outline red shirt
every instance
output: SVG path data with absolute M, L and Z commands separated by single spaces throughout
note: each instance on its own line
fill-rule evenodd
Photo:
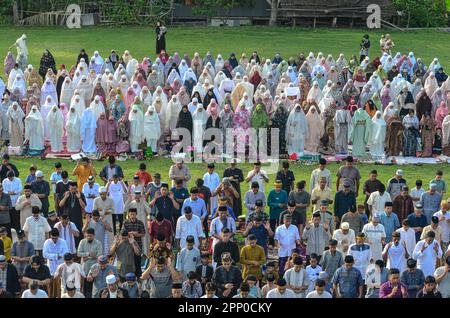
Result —
M 134 174 L 138 176 L 139 176 L 139 181 L 140 183 L 144 183 L 145 186 L 147 186 L 149 182 L 152 182 L 152 178 L 150 174 L 149 173 L 145 171 L 143 172 L 139 170 L 139 171 Z
M 161 224 L 159 224 L 156 219 L 150 222 L 149 230 L 149 234 L 152 239 L 153 239 L 151 243 L 154 244 L 158 241 L 157 240 L 158 233 L 163 233 L 167 242 L 171 244 L 172 244 L 173 232 L 173 230 L 172 225 L 170 221 L 166 219 L 165 218 Z

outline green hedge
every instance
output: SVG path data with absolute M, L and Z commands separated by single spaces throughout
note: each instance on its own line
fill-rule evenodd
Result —
M 447 0 L 447 5 L 444 0 L 392 0 L 398 11 L 404 12 L 400 18 L 400 27 L 443 27 L 448 26 L 447 6 L 450 2 Z

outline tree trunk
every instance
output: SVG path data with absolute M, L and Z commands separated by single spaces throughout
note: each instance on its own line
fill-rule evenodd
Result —
M 269 26 L 276 26 L 277 23 L 278 9 L 279 0 L 267 0 L 269 3 L 271 7 L 270 18 L 269 22 Z
M 19 20 L 19 16 L 18 7 L 17 1 L 14 1 L 13 4 L 13 22 L 14 24 L 18 24 Z

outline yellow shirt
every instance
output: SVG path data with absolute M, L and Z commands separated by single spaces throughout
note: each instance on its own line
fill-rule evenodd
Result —
M 96 173 L 94 167 L 93 167 L 89 165 L 81 165 L 81 164 L 73 170 L 73 175 L 76 175 L 77 177 L 78 190 L 81 191 L 83 186 L 87 181 L 89 176 L 95 176 Z
M 0 238 L 3 242 L 4 248 L 4 254 L 8 262 L 9 261 L 11 260 L 12 241 L 8 236 L 7 236 L 3 238 Z
M 431 225 L 427 225 L 429 226 L 424 227 L 420 238 L 421 240 L 425 239 L 426 236 L 428 232 L 433 231 L 435 234 L 435 240 L 440 243 L 441 243 L 442 239 L 442 231 L 440 227 L 439 226 L 435 229 L 433 229 Z
M 333 200 L 333 196 L 332 192 L 330 188 L 326 187 L 322 190 L 321 191 L 320 187 L 315 187 L 317 188 L 314 188 L 311 194 L 311 200 L 316 200 L 316 204 L 314 204 L 313 209 L 313 211 L 317 211 L 318 210 L 320 205 L 320 201 L 325 200 L 329 200 L 329 201 Z
M 240 255 L 240 262 L 243 266 L 243 275 L 244 280 L 249 274 L 255 275 L 258 280 L 261 280 L 262 276 L 261 266 L 265 264 L 266 258 L 264 250 L 261 246 L 257 245 L 255 247 L 247 246 L 242 247 Z M 249 261 L 256 261 L 260 264 L 257 266 L 249 263 Z

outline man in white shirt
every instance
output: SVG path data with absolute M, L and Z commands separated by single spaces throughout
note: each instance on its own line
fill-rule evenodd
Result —
M 184 209 L 184 215 L 178 218 L 176 226 L 176 231 L 175 238 L 177 242 L 178 249 L 180 250 L 186 246 L 186 238 L 190 235 L 194 236 L 195 241 L 195 245 L 198 249 L 201 246 L 202 240 L 205 236 L 203 230 L 201 221 L 199 217 L 193 214 L 192 208 L 187 205 Z
M 86 278 L 86 275 L 83 270 L 82 265 L 73 261 L 73 255 L 70 253 L 64 253 L 64 263 L 60 264 L 56 270 L 54 278 L 56 280 L 61 279 L 61 294 L 63 294 L 67 291 L 66 288 L 68 286 L 74 286 L 77 291 L 81 291 L 82 278 Z
M 309 188 L 311 192 L 317 187 L 319 186 L 319 181 L 320 183 L 321 178 L 325 178 L 327 183 L 327 187 L 331 189 L 332 184 L 331 173 L 327 168 L 326 170 L 326 159 L 322 158 L 319 161 L 319 168 L 316 169 L 312 171 L 310 179 L 310 188 Z
M 15 177 L 15 175 L 13 171 L 9 171 L 7 174 L 7 178 L 2 181 L 3 189 L 4 193 L 6 193 L 10 195 L 12 206 L 15 210 L 16 203 L 19 196 L 23 189 L 21 180 L 17 177 Z M 13 213 L 17 213 L 14 209 Z
M 49 267 L 50 273 L 53 276 L 57 266 L 63 263 L 63 258 L 64 254 L 68 252 L 67 244 L 65 240 L 59 237 L 59 229 L 53 228 L 50 232 L 50 238 L 45 241 L 43 248 L 43 256 L 47 261 L 47 266 Z
M 48 298 L 48 296 L 46 292 L 44 290 L 40 289 L 39 288 L 38 284 L 34 281 L 33 281 L 29 283 L 29 289 L 25 290 L 22 294 L 21 298 Z
M 219 216 L 215 218 L 211 221 L 210 228 L 210 235 L 213 239 L 213 248 L 220 241 L 222 229 L 225 227 L 229 229 L 231 233 L 231 237 L 232 236 L 236 233 L 236 226 L 235 222 L 232 217 L 228 216 L 228 211 L 226 206 L 219 206 L 218 209 Z
M 44 242 L 48 239 L 51 228 L 46 219 L 40 215 L 40 211 L 38 207 L 33 207 L 32 212 L 32 216 L 27 218 L 23 227 L 23 231 L 26 233 L 28 241 L 29 241 L 33 244 L 36 254 L 41 255 L 42 257 L 42 253 Z
M 358 233 L 356 239 L 356 243 L 349 246 L 349 250 L 347 255 L 353 256 L 354 261 L 354 267 L 358 269 L 362 273 L 364 273 L 363 278 L 365 275 L 367 267 L 370 263 L 372 258 L 372 254 L 371 250 L 370 245 L 365 243 L 365 233 Z
M 369 197 L 367 203 L 370 213 L 372 216 L 381 214 L 384 210 L 386 201 L 387 202 L 392 202 L 392 200 L 390 194 L 385 191 L 385 185 L 380 183 L 378 187 L 378 191 L 373 192 Z
M 60 294 L 60 289 L 59 280 L 54 278 L 57 267 L 64 262 L 63 257 L 68 251 L 67 242 L 63 239 L 59 238 L 59 229 L 53 228 L 50 233 L 50 238 L 45 241 L 43 248 L 43 256 L 47 261 L 47 266 L 49 267 L 50 273 L 52 277 L 50 285 L 49 292 L 50 298 L 57 298 Z
M 204 295 L 199 298 L 220 298 L 216 296 L 216 292 L 217 288 L 216 287 L 213 283 L 209 282 L 205 284 L 205 295 Z
M 337 249 L 339 251 L 345 255 L 347 255 L 348 250 L 349 246 L 355 243 L 356 243 L 355 233 L 353 229 L 350 229 L 349 223 L 347 222 L 342 222 L 340 228 L 341 226 L 341 228 L 334 231 L 333 236 L 332 238 L 336 240 L 338 242 Z
M 287 288 L 294 292 L 294 298 L 305 298 L 305 291 L 307 291 L 309 284 L 309 279 L 308 274 L 303 267 L 303 260 L 301 256 L 296 256 L 293 261 L 294 266 L 285 272 L 284 277 L 287 283 Z
M 423 271 L 425 277 L 429 276 L 434 274 L 436 267 L 436 262 L 440 263 L 440 259 L 442 256 L 442 252 L 441 248 L 439 244 L 435 239 L 435 234 L 433 231 L 429 231 L 427 234 L 425 239 L 418 242 L 415 248 L 412 256 L 417 262 L 417 267 Z
M 14 175 L 14 171 L 8 171 L 7 176 L 2 182 L 3 188 L 3 193 L 8 193 L 11 199 L 12 208 L 10 209 L 11 221 L 11 225 L 18 230 L 20 226 L 19 221 L 20 217 L 19 215 L 20 211 L 16 211 L 16 204 L 20 194 L 23 190 L 22 185 L 22 181 Z
M 81 292 L 77 291 L 75 287 L 73 286 L 66 286 L 66 293 L 62 294 L 61 298 L 85 298 L 85 297 Z
M 97 182 L 96 184 L 93 176 L 89 176 L 88 181 L 83 185 L 82 192 L 84 195 L 86 199 L 86 203 L 85 212 L 88 214 L 92 213 L 94 200 L 98 197 L 99 197 L 99 192 L 100 186 Z
M 406 247 L 406 243 L 403 241 L 401 241 L 401 236 L 399 232 L 394 232 L 392 235 L 392 241 L 386 245 L 383 251 L 383 260 L 387 261 L 386 269 L 397 268 L 401 272 L 405 271 L 407 263 L 406 262 L 409 257 Z
M 249 172 L 245 181 L 251 185 L 253 182 L 257 182 L 259 185 L 259 190 L 263 193 L 265 193 L 265 183 L 269 183 L 269 179 L 266 172 L 265 171 L 261 169 L 261 162 L 257 161 L 254 165 L 254 169 L 250 171 Z M 251 191 L 251 186 L 250 189 Z
M 416 245 L 416 237 L 415 232 L 409 225 L 409 221 L 406 219 L 402 221 L 402 227 L 395 231 L 400 233 L 401 242 L 405 242 L 407 252 L 409 256 L 412 256 L 414 249 Z
M 379 223 L 379 216 L 372 216 L 372 220 L 368 224 L 364 225 L 362 232 L 366 235 L 366 241 L 370 246 L 372 253 L 372 258 L 374 261 L 382 259 L 382 251 L 386 236 L 385 230 L 383 225 Z
M 416 187 L 413 189 L 412 189 L 410 194 L 413 200 L 414 204 L 419 201 L 423 193 L 425 193 L 425 191 L 422 187 L 422 182 L 421 180 L 417 180 L 416 183 Z
M 284 274 L 284 268 L 286 263 L 288 259 L 291 255 L 294 248 L 298 245 L 300 245 L 300 238 L 298 228 L 294 225 L 291 224 L 293 218 L 289 215 L 287 213 L 284 217 L 284 224 L 277 227 L 274 238 L 276 247 L 278 248 L 279 266 L 279 274 L 282 275 Z
M 271 290 L 267 293 L 267 297 L 265 298 L 283 298 L 287 299 L 292 298 L 297 298 L 292 290 L 287 288 L 287 283 L 285 279 L 279 279 L 277 283 L 277 288 Z
M 448 246 L 449 246 L 450 234 L 450 216 L 449 205 L 450 205 L 448 201 L 442 201 L 441 206 L 441 210 L 437 212 L 432 215 L 438 217 L 439 221 L 439 226 L 441 227 L 441 231 L 442 237 L 441 235 L 442 250 L 447 250 Z
M 203 175 L 204 185 L 206 187 L 208 187 L 212 194 L 217 188 L 218 188 L 221 182 L 219 175 L 215 172 L 214 171 L 215 167 L 214 163 L 209 163 L 207 167 L 208 172 Z M 209 212 L 210 210 L 211 214 L 218 205 L 218 196 L 216 195 L 215 197 L 211 196 L 210 201 L 211 202 L 207 202 L 207 206 L 209 206 Z
M 317 279 L 315 283 L 315 290 L 307 294 L 306 298 L 324 298 L 328 299 L 332 298 L 332 296 L 329 292 L 325 291 L 326 282 L 324 280 L 320 279 Z
M 69 253 L 74 254 L 78 253 L 75 244 L 75 238 L 78 238 L 80 234 L 75 224 L 69 220 L 69 216 L 65 214 L 64 214 L 62 215 L 61 216 L 61 221 L 55 224 L 54 227 L 58 229 L 60 234 L 60 237 L 64 239 L 66 241 L 69 251 Z

